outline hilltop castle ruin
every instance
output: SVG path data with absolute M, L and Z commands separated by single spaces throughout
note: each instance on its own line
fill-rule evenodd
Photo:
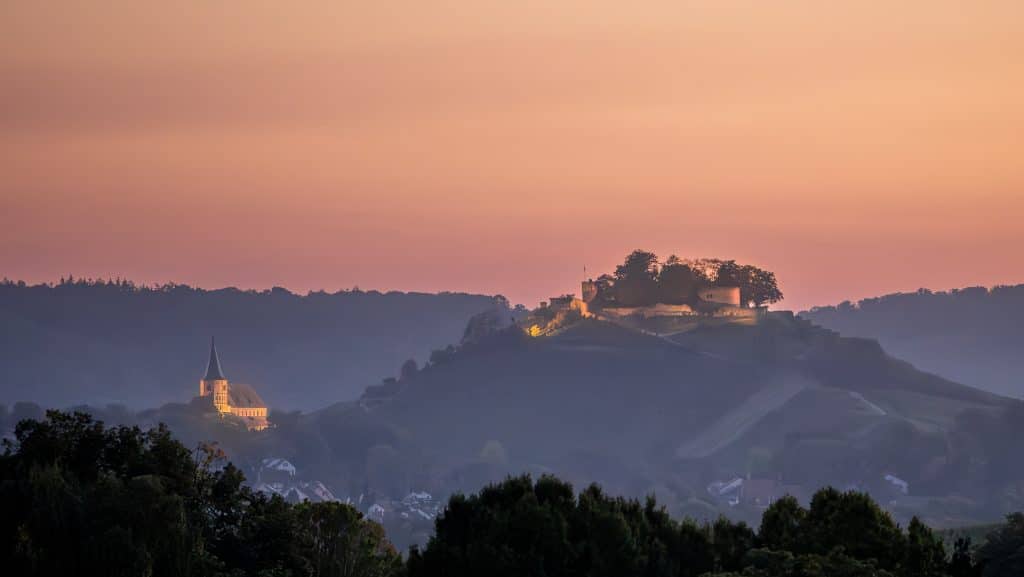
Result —
M 764 316 L 767 309 L 761 306 L 747 307 L 742 301 L 740 287 L 711 285 L 700 286 L 684 294 L 667 295 L 668 302 L 652 302 L 636 305 L 619 302 L 614 299 L 602 298 L 597 281 L 590 279 L 581 282 L 581 298 L 569 294 L 553 297 L 534 312 L 534 320 L 526 324 L 529 335 L 537 336 L 557 331 L 574 315 L 608 321 L 657 334 L 666 334 L 684 331 L 706 324 L 754 324 Z

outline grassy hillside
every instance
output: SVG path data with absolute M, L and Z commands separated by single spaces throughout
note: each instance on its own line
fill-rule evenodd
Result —
M 335 427 L 347 418 L 388 425 L 393 443 L 378 436 L 372 442 L 394 448 L 396 466 L 410 483 L 473 490 L 484 482 L 521 471 L 552 472 L 573 480 L 596 480 L 616 491 L 637 495 L 654 492 L 680 510 L 702 510 L 708 503 L 707 484 L 736 476 L 778 480 L 795 492 L 827 485 L 854 486 L 876 492 L 908 514 L 923 513 L 937 503 L 933 516 L 940 524 L 992 518 L 1008 505 L 992 497 L 1015 494 L 1005 483 L 1024 478 L 1024 472 L 1009 456 L 1011 448 L 993 439 L 1021 427 L 1016 418 L 1020 403 L 924 373 L 886 354 L 878 344 L 864 339 L 849 339 L 784 314 L 775 314 L 756 327 L 716 327 L 664 338 L 586 319 L 553 336 L 532 338 L 513 327 L 440 356 L 421 371 L 375 388 L 360 403 L 361 410 L 340 406 L 310 417 L 310 426 Z M 904 500 L 883 478 L 890 473 L 910 483 L 914 491 Z M 430 463 L 423 473 L 404 463 Z M 913 502 L 915 494 L 930 498 Z M 962 501 L 941 501 L 953 495 Z

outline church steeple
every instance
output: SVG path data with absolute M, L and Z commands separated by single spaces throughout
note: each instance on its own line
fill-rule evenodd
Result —
M 211 336 L 211 341 L 210 356 L 207 370 L 204 379 L 208 381 L 215 380 L 227 380 L 223 375 L 216 348 L 214 338 Z
M 228 414 L 243 419 L 248 430 L 265 430 L 269 425 L 267 418 L 268 410 L 265 404 L 256 392 L 249 385 L 229 383 L 222 370 L 215 344 L 215 340 L 211 336 L 210 352 L 207 370 L 204 377 L 199 383 L 199 396 L 212 400 L 212 405 L 221 416 Z

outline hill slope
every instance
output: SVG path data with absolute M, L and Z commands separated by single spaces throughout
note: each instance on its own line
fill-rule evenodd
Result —
M 827 307 L 818 307 L 799 315 L 818 324 L 838 331 L 845 335 L 875 338 L 891 353 L 924 369 L 970 385 L 1008 396 L 1024 398 L 1024 355 L 1019 354 L 1024 347 L 1024 333 L 1019 328 L 1024 325 L 1024 285 L 988 288 L 977 287 L 941 292 L 920 291 L 906 294 L 895 294 Z
M 473 489 L 484 481 L 523 471 L 552 472 L 579 482 L 597 480 L 613 490 L 640 495 L 653 491 L 680 507 L 707 498 L 704 487 L 713 480 L 752 475 L 810 489 L 829 484 L 885 491 L 884 475 L 892 472 L 912 484 L 916 493 L 935 496 L 970 495 L 971 502 L 985 498 L 981 473 L 961 471 L 956 463 L 980 433 L 969 425 L 971 416 L 1003 425 L 1020 403 L 931 375 L 887 355 L 875 341 L 843 337 L 786 314 L 775 314 L 756 327 L 727 326 L 696 330 L 670 337 L 652 336 L 607 323 L 584 320 L 551 337 L 531 338 L 513 327 L 464 346 L 411 376 L 367 391 L 357 412 L 349 404 L 310 415 L 311 422 L 335 428 L 351 414 L 389 428 L 390 441 L 378 435 L 372 442 L 395 450 L 395 463 L 419 463 L 401 471 L 409 485 Z
M 582 485 L 596 480 L 609 490 L 640 497 L 653 492 L 675 513 L 710 518 L 721 512 L 749 520 L 758 518 L 757 490 L 769 498 L 787 492 L 804 498 L 823 485 L 869 490 L 905 520 L 917 513 L 937 526 L 955 526 L 997 519 L 1004 511 L 1024 508 L 1024 467 L 1016 440 L 1024 434 L 1024 403 L 948 381 L 890 356 L 873 340 L 845 337 L 784 313 L 773 313 L 757 326 L 714 326 L 669 336 L 655 336 L 596 320 L 580 320 L 549 336 L 531 337 L 517 327 L 475 317 L 462 345 L 433 353 L 427 366 L 368 387 L 359 400 L 337 403 L 310 413 L 277 414 L 274 428 L 253 435 L 218 418 L 199 398 L 188 405 L 170 405 L 129 418 L 145 426 L 163 421 L 190 443 L 217 438 L 234 461 L 255 472 L 264 458 L 286 459 L 297 468 L 296 479 L 324 482 L 336 496 L 362 503 L 395 503 L 420 491 L 443 497 L 455 491 L 474 491 L 509 474 L 550 472 Z M 711 490 L 747 478 L 751 489 L 737 504 Z M 896 476 L 908 485 L 905 494 L 885 476 Z M 121 415 L 103 416 L 117 423 Z
M 82 403 L 97 405 L 114 402 L 143 407 L 190 399 L 202 374 L 211 335 L 216 336 L 227 376 L 233 381 L 253 384 L 272 407 L 311 408 L 356 397 L 365 385 L 393 372 L 406 358 L 424 360 L 431 349 L 458 340 L 469 317 L 496 304 L 495 298 L 482 295 L 360 292 L 320 293 L 299 296 L 280 288 L 261 292 L 226 289 L 208 291 L 179 285 L 154 289 L 115 284 L 73 284 L 29 286 L 0 283 L 0 393 L 0 401 L 31 400 L 51 407 Z

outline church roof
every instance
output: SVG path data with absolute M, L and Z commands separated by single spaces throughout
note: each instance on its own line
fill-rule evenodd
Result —
M 225 380 L 218 356 L 215 345 L 214 339 L 211 336 L 211 341 L 210 356 L 207 370 L 203 380 Z
M 231 407 L 246 408 L 265 408 L 266 404 L 263 400 L 250 385 L 239 383 L 231 383 L 228 388 L 229 390 L 229 397 L 228 402 Z

